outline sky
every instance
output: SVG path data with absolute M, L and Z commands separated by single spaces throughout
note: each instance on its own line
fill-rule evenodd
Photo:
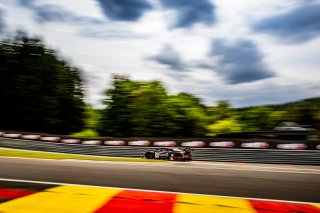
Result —
M 0 39 L 13 36 L 16 31 L 25 31 L 31 36 L 41 37 L 50 48 L 57 50 L 59 55 L 81 69 L 84 82 L 86 101 L 96 107 L 101 108 L 105 89 L 111 87 L 113 74 L 124 74 L 135 80 L 160 80 L 171 95 L 186 92 L 196 95 L 207 105 L 214 105 L 220 100 L 228 100 L 233 107 L 242 107 L 254 105 L 274 104 L 320 96 L 320 0 L 171 0 L 0 0 Z

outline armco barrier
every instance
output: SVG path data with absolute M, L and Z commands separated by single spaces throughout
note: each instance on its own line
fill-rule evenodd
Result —
M 266 139 L 249 138 L 245 139 L 237 138 L 219 138 L 215 137 L 193 138 L 155 138 L 157 137 L 149 138 L 141 138 L 137 137 L 133 138 L 116 138 L 108 137 L 96 139 L 97 138 L 76 138 L 68 136 L 58 135 L 51 135 L 43 133 L 18 132 L 14 131 L 6 131 L 0 130 L 0 137 L 18 139 L 23 139 L 37 141 L 41 141 L 61 143 L 90 145 L 113 146 L 126 146 L 159 147 L 163 146 L 168 147 L 178 146 L 202 148 L 220 148 L 263 149 L 298 150 L 319 150 L 320 140 L 303 140 L 299 139 L 295 140 Z
M 62 139 L 61 141 L 62 143 L 71 144 L 80 144 L 81 142 L 81 140 L 79 139 Z
M 22 135 L 21 138 L 24 139 L 35 140 L 39 140 L 41 137 L 41 135 Z
M 265 142 L 250 142 L 248 143 L 243 143 L 242 142 L 241 147 L 248 148 L 254 148 L 261 149 L 265 149 L 269 147 L 269 144 Z
M 2 135 L 3 137 L 12 138 L 19 138 L 23 135 L 22 134 L 16 133 L 3 133 Z
M 45 137 L 41 137 L 40 140 L 43 141 L 56 142 L 60 142 L 61 140 L 61 138 L 56 136 L 47 136 Z
M 193 160 L 206 161 L 238 162 L 267 163 L 288 164 L 311 165 L 320 165 L 320 150 L 289 150 L 255 149 L 206 148 L 193 148 Z M 151 147 L 127 146 L 105 146 L 89 145 L 69 144 L 50 142 L 44 142 L 16 139 L 2 138 L 0 136 L 0 147 L 34 150 L 43 151 L 79 154 L 102 156 L 127 157 L 139 157 L 143 153 L 151 149 Z

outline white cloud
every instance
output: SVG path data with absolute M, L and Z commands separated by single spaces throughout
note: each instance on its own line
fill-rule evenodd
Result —
M 320 54 L 320 37 L 302 44 L 285 44 L 267 35 L 258 34 L 252 30 L 252 25 L 257 21 L 267 17 L 282 13 L 298 6 L 302 2 L 295 0 L 284 0 L 280 2 L 276 0 L 235 0 L 211 1 L 215 4 L 217 22 L 210 26 L 196 24 L 187 29 L 173 29 L 169 27 L 170 23 L 174 23 L 175 16 L 163 8 L 153 0 L 154 10 L 146 13 L 139 21 L 133 22 L 110 21 L 105 17 L 96 1 L 88 0 L 47 0 L 37 1 L 37 4 L 53 4 L 72 12 L 74 16 L 96 19 L 100 23 L 93 23 L 83 20 L 68 22 L 53 22 L 39 23 L 35 20 L 34 13 L 30 8 L 24 8 L 13 1 L 0 0 L 0 5 L 5 13 L 4 19 L 8 33 L 20 29 L 25 30 L 32 35 L 40 35 L 51 48 L 58 49 L 59 53 L 72 61 L 75 66 L 79 66 L 84 71 L 87 101 L 101 108 L 101 99 L 103 99 L 103 91 L 110 85 L 112 73 L 127 74 L 137 80 L 149 80 L 154 79 L 161 80 L 171 93 L 186 91 L 199 96 L 205 103 L 210 104 L 222 99 L 230 100 L 234 106 L 247 106 L 253 104 L 262 104 L 283 102 L 320 95 L 320 90 L 317 79 L 320 79 L 320 62 L 317 58 Z M 216 63 L 208 54 L 213 40 L 223 39 L 229 41 L 235 41 L 240 39 L 253 40 L 264 57 L 265 64 L 277 75 L 273 78 L 235 85 L 226 85 L 217 70 L 200 69 L 191 65 L 196 62 Z M 179 53 L 181 60 L 191 66 L 186 73 L 180 73 L 146 59 L 149 56 L 156 55 L 162 48 L 164 44 L 169 44 Z
M 83 0 L 43 0 L 39 1 L 35 1 L 35 4 L 42 5 L 50 4 L 53 5 L 57 5 L 69 11 L 71 11 L 75 14 L 79 16 L 84 16 L 99 19 L 104 19 L 104 17 L 100 8 L 97 1 Z

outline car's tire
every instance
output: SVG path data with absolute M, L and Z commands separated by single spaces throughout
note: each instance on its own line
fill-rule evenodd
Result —
M 154 153 L 150 152 L 146 152 L 148 153 L 145 153 L 145 158 L 148 159 L 154 159 L 155 158 Z

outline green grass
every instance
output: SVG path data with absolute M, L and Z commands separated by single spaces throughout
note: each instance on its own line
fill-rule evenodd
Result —
M 97 156 L 81 155 L 73 154 L 53 153 L 49 152 L 33 151 L 14 149 L 0 148 L 0 156 L 13 157 L 33 158 L 48 159 L 53 159 L 60 160 L 69 159 L 84 160 L 105 161 L 112 161 L 133 162 L 164 162 L 166 161 L 152 160 L 136 158 L 132 158 L 112 157 L 103 157 Z

